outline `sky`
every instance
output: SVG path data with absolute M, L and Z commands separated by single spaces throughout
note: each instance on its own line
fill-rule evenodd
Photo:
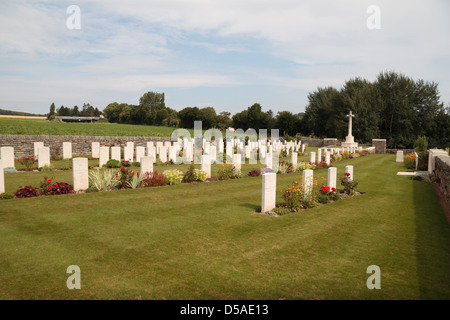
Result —
M 438 83 L 442 102 L 450 106 L 450 0 L 415 1 L 317 0 L 311 1 L 285 0 L 131 0 L 63 1 L 0 0 L 0 109 L 47 114 L 51 105 L 71 107 L 88 103 L 102 111 L 111 102 L 138 104 L 140 96 L 149 91 L 164 93 L 166 106 L 179 111 L 186 107 L 214 107 L 217 113 L 226 111 L 235 114 L 258 102 L 264 111 L 289 111 L 293 113 L 304 112 L 308 102 L 308 94 L 320 87 L 330 86 L 340 89 L 346 81 L 358 77 L 373 81 L 382 71 L 396 71 L 412 78 Z

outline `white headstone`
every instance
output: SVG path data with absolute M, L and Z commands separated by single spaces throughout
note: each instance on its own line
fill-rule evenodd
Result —
M 303 189 L 303 193 L 306 195 L 311 195 L 312 193 L 314 180 L 313 179 L 313 170 L 309 169 L 305 170 L 303 170 L 302 177 Z
M 316 153 L 314 152 L 310 152 L 310 163 L 315 163 L 316 155 Z
M 120 162 L 122 160 L 121 157 L 121 147 L 119 146 L 113 146 L 115 147 L 111 147 L 111 159 L 112 159 L 116 160 Z
M 317 162 L 320 162 L 318 163 L 322 162 L 322 150 L 320 147 L 317 151 Z
M 127 144 L 124 148 L 124 159 L 125 161 L 134 162 L 134 144 L 131 142 L 127 142 Z M 131 145 L 132 143 L 133 145 Z
M 418 168 L 419 155 L 415 152 L 414 151 L 415 161 L 415 170 L 419 169 Z
M 151 157 L 153 159 L 153 163 L 157 162 L 156 161 L 156 147 L 152 146 L 149 146 L 147 152 L 147 156 Z
M 34 159 L 38 160 L 38 150 L 40 147 L 44 147 L 44 143 L 42 142 L 34 142 Z
M 4 174 L 4 169 L 2 160 L 0 160 L 0 194 L 4 193 L 5 191 Z
M 347 165 L 345 168 L 345 173 L 350 173 L 349 180 L 353 181 L 353 166 L 351 165 Z
M 140 172 L 141 176 L 145 177 L 145 175 L 153 172 L 153 164 L 154 158 L 153 158 L 150 156 L 144 156 L 140 158 Z
M 329 186 L 331 190 L 331 188 L 336 188 L 337 174 L 337 168 L 335 167 L 329 167 L 328 169 L 327 186 Z
M 276 200 L 276 178 L 277 174 L 273 172 L 269 173 L 266 173 L 262 175 L 262 192 L 261 213 L 265 213 L 274 209 L 275 208 Z
M 88 159 L 86 158 L 74 158 L 72 159 L 73 181 L 73 190 L 76 191 L 85 190 L 89 188 L 89 178 Z
M 71 159 L 72 157 L 72 143 L 70 142 L 63 142 L 63 159 Z
M 304 153 L 305 151 L 305 149 L 306 145 L 304 144 L 302 144 L 301 147 L 301 152 Z
M 168 148 L 165 146 L 161 146 L 159 149 L 159 160 L 164 163 L 166 163 L 168 160 L 167 155 L 168 157 Z
M 241 159 L 242 159 L 240 154 L 233 154 L 233 164 L 236 169 L 240 171 L 241 169 L 241 162 L 242 164 Z
M 325 161 L 328 167 L 329 165 L 330 167 L 331 162 L 330 157 L 330 153 L 331 152 L 327 151 L 325 153 Z
M 211 159 L 209 154 L 204 154 L 206 155 L 202 155 L 201 161 L 202 159 L 201 167 L 201 171 L 202 169 L 205 173 L 206 171 L 206 176 L 208 179 L 211 178 Z
M 145 147 L 141 146 L 137 146 L 136 149 L 136 162 L 140 162 L 140 158 L 144 156 L 145 156 Z
M 396 162 L 403 162 L 404 160 L 404 158 L 403 151 L 399 150 L 398 152 L 397 150 L 396 158 Z
M 293 170 L 296 170 L 297 168 L 297 162 L 298 156 L 297 152 L 292 152 L 291 155 L 291 162 L 293 166 Z
M 210 148 L 210 157 L 211 163 L 215 163 L 219 162 L 217 160 L 217 147 L 215 145 L 211 145 Z
M 0 148 L 0 157 L 3 163 L 5 169 L 6 168 L 15 168 L 14 157 L 14 147 L 6 146 Z
M 107 163 L 110 159 L 110 147 L 102 146 L 99 151 L 99 167 L 101 167 Z
M 50 148 L 48 147 L 40 147 L 38 150 L 38 167 L 40 168 L 46 166 L 50 166 Z
M 92 158 L 97 158 L 95 159 L 99 158 L 100 150 L 100 143 L 98 142 L 92 142 L 92 148 L 91 146 L 92 150 L 91 148 L 92 154 Z
M 168 149 L 168 156 L 169 161 L 173 161 L 171 162 L 176 163 L 177 149 L 179 148 L 176 146 L 169 146 Z

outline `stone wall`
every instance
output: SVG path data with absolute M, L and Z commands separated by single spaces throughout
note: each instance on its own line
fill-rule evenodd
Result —
M 10 146 L 14 147 L 14 152 L 15 158 L 30 157 L 34 156 L 34 142 L 43 142 L 45 146 L 50 147 L 50 154 L 58 156 L 62 156 L 63 142 L 72 142 L 72 150 L 73 156 L 90 156 L 92 152 L 92 142 L 99 142 L 101 146 L 119 146 L 124 147 L 127 142 L 134 142 L 135 147 L 138 146 L 142 146 L 146 147 L 146 142 L 155 141 L 170 141 L 170 137 L 126 137 L 104 136 L 64 136 L 42 135 L 0 135 L 0 147 L 5 146 Z
M 398 150 L 399 151 L 403 151 L 403 153 L 405 156 L 410 153 L 414 153 L 416 151 L 413 149 L 386 149 L 386 152 L 384 153 L 392 154 L 396 154 Z
M 323 147 L 324 145 L 324 140 L 322 139 L 315 138 L 301 137 L 301 139 L 300 139 L 302 144 L 306 144 L 311 147 Z
M 372 139 L 372 146 L 375 147 L 375 153 L 379 154 L 383 154 L 386 153 L 386 139 Z
M 450 205 L 450 156 L 437 156 L 435 159 L 435 168 L 434 173 L 436 180 L 436 182 L 439 186 L 439 188 L 443 195 L 448 205 Z

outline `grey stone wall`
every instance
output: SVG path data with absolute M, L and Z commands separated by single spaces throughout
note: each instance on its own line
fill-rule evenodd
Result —
M 435 159 L 435 168 L 434 175 L 435 173 L 436 182 L 439 186 L 440 190 L 444 196 L 448 205 L 450 205 L 450 156 L 437 156 Z
M 0 146 L 10 146 L 14 147 L 15 158 L 30 157 L 34 156 L 34 142 L 43 142 L 45 146 L 49 146 L 51 155 L 62 156 L 63 142 L 72 142 L 72 150 L 73 156 L 90 156 L 92 152 L 91 150 L 92 142 L 99 142 L 101 146 L 119 146 L 124 147 L 128 141 L 134 142 L 135 147 L 138 146 L 142 146 L 146 147 L 146 143 L 152 141 L 170 141 L 170 137 L 127 137 L 105 136 L 65 136 L 43 135 L 0 135 Z

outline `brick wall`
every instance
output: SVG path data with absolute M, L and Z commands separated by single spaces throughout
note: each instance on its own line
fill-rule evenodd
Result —
M 439 186 L 440 191 L 441 191 L 445 198 L 447 203 L 450 205 L 450 156 L 437 156 L 435 159 L 435 168 L 434 173 L 436 180 L 436 182 Z

